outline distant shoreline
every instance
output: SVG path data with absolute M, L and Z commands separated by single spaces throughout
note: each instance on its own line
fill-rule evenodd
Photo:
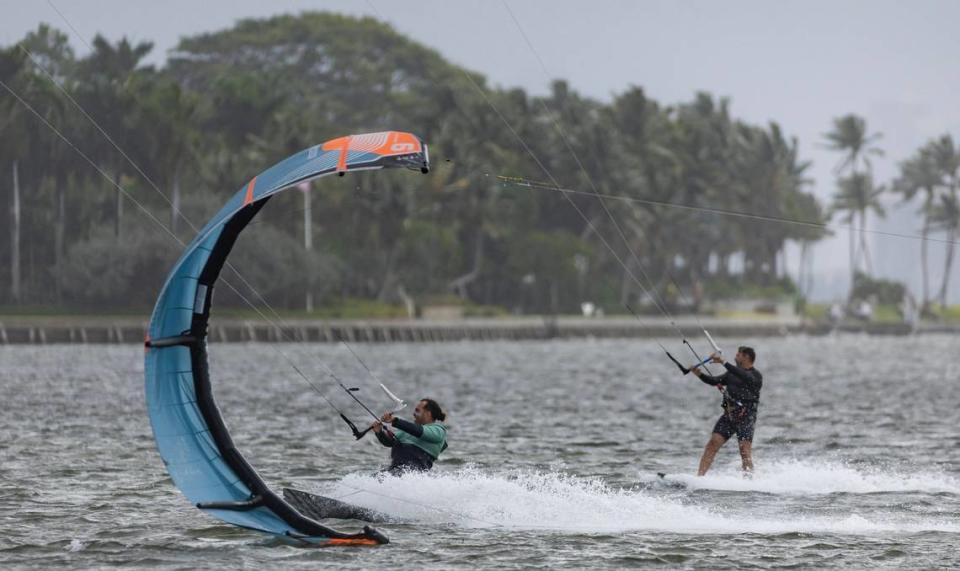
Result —
M 835 333 L 854 333 L 874 335 L 902 335 L 936 333 L 960 333 L 960 323 L 923 323 L 914 328 L 902 323 L 877 323 L 845 322 L 837 325 L 796 318 L 728 318 L 682 316 L 672 321 L 657 317 L 638 319 L 622 317 L 595 318 L 530 316 L 526 317 L 471 318 L 455 320 L 363 319 L 278 319 L 274 321 L 227 318 L 215 320 L 209 327 L 208 338 L 209 342 L 339 342 L 437 342 L 471 340 L 521 340 L 583 338 L 647 338 L 676 336 L 679 330 L 689 334 L 699 333 L 701 326 L 718 336 L 761 337 L 799 334 L 824 335 Z M 128 344 L 143 343 L 148 320 L 129 316 L 0 316 L 0 345 L 69 343 L 84 344 Z

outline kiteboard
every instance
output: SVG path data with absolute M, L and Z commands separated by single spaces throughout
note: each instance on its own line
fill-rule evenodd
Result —
M 657 472 L 654 477 L 647 477 L 637 485 L 639 488 L 649 490 L 685 490 L 689 488 L 688 482 L 679 475 L 674 475 L 663 472 Z
M 290 488 L 282 488 L 283 496 L 286 501 L 304 515 L 316 520 L 323 519 L 351 519 L 376 523 L 381 523 L 389 521 L 389 516 L 373 510 L 357 506 L 335 499 Z

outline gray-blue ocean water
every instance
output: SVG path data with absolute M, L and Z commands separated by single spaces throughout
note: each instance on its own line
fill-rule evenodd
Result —
M 720 410 L 717 391 L 677 372 L 652 340 L 630 340 L 370 345 L 351 346 L 382 382 L 409 400 L 432 395 L 450 411 L 450 447 L 433 474 L 380 479 L 371 475 L 387 457 L 371 438 L 357 443 L 323 400 L 293 371 L 292 362 L 337 403 L 348 408 L 350 402 L 334 390 L 326 366 L 380 406 L 387 404 L 373 379 L 342 345 L 212 345 L 211 366 L 215 394 L 238 446 L 270 484 L 317 491 L 387 513 L 394 521 L 379 525 L 393 540 L 387 547 L 307 549 L 284 545 L 259 534 L 222 525 L 191 506 L 173 487 L 155 450 L 143 400 L 142 350 L 133 346 L 0 347 L 0 565 L 4 567 L 261 568 L 365 568 L 412 565 L 439 568 L 615 568 L 658 565 L 669 568 L 960 568 L 960 396 L 956 338 L 945 336 L 899 338 L 840 336 L 719 340 L 724 345 L 754 344 L 765 379 L 755 444 L 756 475 L 744 480 L 733 444 L 724 448 L 711 475 L 692 477 L 701 449 Z M 344 530 L 358 529 L 360 522 L 331 522 Z M 655 472 L 668 472 L 670 482 L 659 482 Z

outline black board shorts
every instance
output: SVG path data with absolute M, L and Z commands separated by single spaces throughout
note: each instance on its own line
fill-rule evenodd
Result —
M 748 406 L 743 409 L 735 410 L 730 414 L 725 412 L 717 421 L 712 432 L 721 435 L 724 439 L 728 439 L 736 433 L 738 441 L 748 441 L 752 442 L 757 415 L 757 406 Z

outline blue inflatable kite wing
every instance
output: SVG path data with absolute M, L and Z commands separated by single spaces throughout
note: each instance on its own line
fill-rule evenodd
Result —
M 236 449 L 213 398 L 206 352 L 206 334 L 213 288 L 237 236 L 272 195 L 307 180 L 334 173 L 377 168 L 415 168 L 427 173 L 429 164 L 426 146 L 416 136 L 399 131 L 342 137 L 304 150 L 259 174 L 241 188 L 201 230 L 176 263 L 162 289 L 151 319 L 146 340 L 145 375 L 145 398 L 157 448 L 175 484 L 189 500 L 209 514 L 231 524 L 273 534 L 307 538 L 331 538 L 341 544 L 367 544 L 387 542 L 385 536 L 367 527 L 361 534 L 343 534 L 308 519 L 271 491 Z
M 200 407 L 191 348 L 187 345 L 174 345 L 167 347 L 150 347 L 146 356 L 146 399 L 157 448 L 175 484 L 194 506 L 209 502 L 245 502 L 255 495 L 225 460 Z M 191 329 L 191 322 L 196 311 L 202 307 L 207 294 L 198 284 L 201 271 L 210 257 L 211 249 L 199 246 L 179 265 L 168 282 L 168 287 L 156 310 L 151 335 L 153 339 L 174 338 Z M 207 511 L 212 515 L 228 523 L 279 535 L 287 535 L 300 532 L 267 509 L 258 507 L 247 511 L 233 510 Z M 219 231 L 208 236 L 208 241 L 216 241 Z

